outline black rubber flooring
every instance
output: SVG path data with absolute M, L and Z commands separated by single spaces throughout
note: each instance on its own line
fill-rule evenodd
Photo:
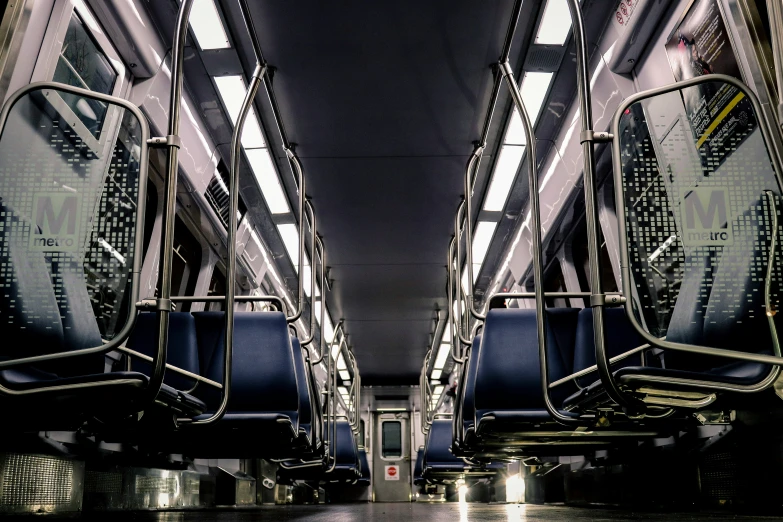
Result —
M 85 514 L 75 520 L 89 520 L 183 522 L 212 520 L 230 522 L 277 521 L 336 522 L 371 521 L 438 522 L 497 521 L 517 522 L 536 521 L 606 521 L 634 520 L 681 521 L 778 520 L 782 517 L 765 517 L 733 514 L 728 512 L 648 512 L 619 509 L 579 508 L 552 505 L 548 506 L 507 504 L 409 503 L 363 503 L 304 506 L 268 506 L 227 511 L 213 510 L 207 511 L 97 513 Z

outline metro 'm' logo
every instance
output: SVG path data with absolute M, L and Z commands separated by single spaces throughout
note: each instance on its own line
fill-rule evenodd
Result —
M 694 246 L 715 246 L 732 244 L 733 240 L 728 192 L 727 188 L 711 187 L 698 187 L 687 192 L 683 201 L 683 223 L 682 240 L 685 245 Z
M 72 251 L 78 248 L 78 241 L 80 214 L 79 198 L 76 194 L 62 193 L 41 193 L 34 196 L 34 204 L 35 228 L 31 231 L 29 247 L 34 250 L 55 251 Z

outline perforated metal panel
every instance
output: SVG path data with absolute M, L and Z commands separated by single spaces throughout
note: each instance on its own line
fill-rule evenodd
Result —
M 775 252 L 770 251 L 773 235 L 781 233 L 773 229 L 774 214 L 781 215 L 780 187 L 751 104 L 737 87 L 714 82 L 682 92 L 669 93 L 636 103 L 627 109 L 620 122 L 622 180 L 629 259 L 636 306 L 647 329 L 652 335 L 672 341 L 707 346 L 773 353 L 771 320 L 780 306 L 781 259 L 779 239 Z M 770 308 L 765 305 L 765 285 L 768 281 Z M 708 107 L 698 106 L 699 100 L 708 100 Z M 747 346 L 747 339 L 754 339 L 753 346 Z
M 7 512 L 63 512 L 80 510 L 82 501 L 83 463 L 54 457 L 22 454 L 2 454 L 0 458 L 0 513 Z
M 11 108 L 0 142 L 0 332 L 10 332 L 22 342 L 3 347 L 4 355 L 30 356 L 38 353 L 95 347 L 118 334 L 128 319 L 127 294 L 134 264 L 137 216 L 140 204 L 142 125 L 133 113 L 121 107 L 55 89 L 43 89 L 27 92 Z M 103 106 L 106 123 L 96 138 L 75 114 L 74 109 L 89 115 L 95 106 Z

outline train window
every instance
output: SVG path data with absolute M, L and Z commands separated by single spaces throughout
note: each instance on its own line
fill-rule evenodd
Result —
M 544 292 L 563 292 L 567 291 L 565 280 L 559 260 L 555 260 L 546 271 L 544 279 Z M 546 298 L 546 305 L 549 307 L 554 307 L 563 308 L 567 307 L 567 303 L 566 299 L 560 298 Z
M 226 279 L 224 274 L 218 266 L 216 266 L 213 271 L 210 281 L 207 296 L 224 296 L 226 293 Z M 219 311 L 223 310 L 223 303 L 219 302 L 213 302 L 208 304 L 209 306 L 207 307 L 209 311 Z
M 71 17 L 62 47 L 59 54 L 53 80 L 62 83 L 90 90 L 104 94 L 111 94 L 118 75 L 85 28 L 84 24 L 78 15 L 74 12 Z M 74 113 L 96 138 L 98 138 L 108 109 L 106 104 L 96 100 L 86 100 L 75 95 L 63 93 L 62 97 Z
M 576 270 L 581 291 L 590 291 L 589 276 L 590 267 L 586 232 L 586 228 L 583 221 L 573 236 L 572 243 L 572 251 L 574 266 Z M 605 292 L 614 292 L 618 291 L 617 282 L 615 278 L 607 245 L 602 232 L 599 229 L 599 240 L 601 243 L 601 276 L 602 290 Z M 589 305 L 589 300 L 585 299 L 585 306 Z
M 402 426 L 400 421 L 384 421 L 382 424 L 382 458 L 398 458 L 402 456 Z
M 198 277 L 202 254 L 201 245 L 180 218 L 176 216 L 174 239 L 171 291 L 173 296 L 193 295 Z M 190 303 L 178 303 L 178 311 L 190 311 Z

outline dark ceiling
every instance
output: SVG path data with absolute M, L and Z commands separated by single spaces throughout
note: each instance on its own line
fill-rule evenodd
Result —
M 445 253 L 452 230 L 453 217 L 462 192 L 462 175 L 473 141 L 479 138 L 492 86 L 489 66 L 499 58 L 514 0 L 484 2 L 451 0 L 376 2 L 358 0 L 342 2 L 251 2 L 252 15 L 267 62 L 275 66 L 274 89 L 289 140 L 296 143 L 327 250 L 334 284 L 328 306 L 335 321 L 344 318 L 365 384 L 415 384 L 433 327 L 434 307 L 445 308 Z M 518 62 L 518 45 L 511 62 Z

